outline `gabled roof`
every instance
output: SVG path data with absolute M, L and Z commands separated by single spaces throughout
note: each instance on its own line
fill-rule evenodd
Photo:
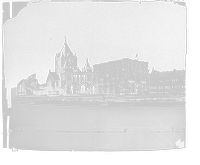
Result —
M 172 74 L 177 74 L 177 72 L 175 68 L 172 72 Z
M 17 85 L 17 86 L 21 85 L 25 83 L 25 79 L 24 79 L 20 80 L 20 81 Z
M 73 54 L 66 42 L 66 39 L 65 42 L 60 52 L 59 54 L 58 52 L 58 56 L 56 53 L 56 58 L 60 58 L 62 54 L 63 56 L 64 54 L 64 58 L 65 57 L 70 54 L 72 54 L 73 56 Z
M 73 54 L 72 53 L 69 47 L 66 42 L 65 40 L 65 43 L 60 53 L 60 54 L 64 54 L 65 56 L 69 54 Z
M 60 80 L 60 79 L 57 73 L 55 72 L 49 72 L 49 76 L 51 76 L 52 77 L 54 81 Z
M 87 57 L 85 65 L 86 68 L 91 68 Z
M 31 76 L 28 76 L 26 80 L 32 79 L 36 79 L 36 73 L 33 74 L 29 75 Z

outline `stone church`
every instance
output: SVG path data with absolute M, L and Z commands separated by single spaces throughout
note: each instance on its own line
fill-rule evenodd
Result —
M 47 84 L 51 84 L 55 83 L 54 88 L 55 86 L 60 89 L 61 93 L 68 94 L 94 94 L 95 92 L 95 87 L 93 81 L 94 76 L 91 68 L 87 59 L 84 67 L 82 71 L 78 68 L 77 67 L 77 58 L 76 54 L 74 55 L 67 44 L 66 39 L 63 47 L 60 52 L 61 53 L 56 54 L 55 60 L 56 64 L 56 72 L 49 72 L 49 75 L 47 79 Z M 60 77 L 58 78 L 54 80 L 55 77 Z M 51 81 L 51 83 L 48 82 Z M 56 75 L 57 75 L 59 76 L 55 76 Z

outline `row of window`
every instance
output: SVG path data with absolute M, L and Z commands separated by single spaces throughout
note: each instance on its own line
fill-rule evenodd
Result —
M 151 87 L 149 88 L 151 89 L 170 89 L 170 86 L 153 86 Z
M 143 67 L 147 68 L 147 65 L 143 63 L 139 63 L 125 62 L 122 64 L 122 61 L 114 63 L 108 64 L 110 63 L 106 64 L 97 66 L 94 67 L 94 70 L 107 69 L 113 68 L 114 70 L 114 67 L 122 67 L 123 66 L 128 67 L 132 66 L 136 67 L 140 67 L 145 68 Z
M 150 86 L 150 89 L 170 89 L 170 86 L 166 85 L 168 86 Z M 183 88 L 181 89 L 185 88 L 185 85 L 173 86 L 172 84 L 171 88 Z
M 98 88 L 122 88 L 120 89 L 127 88 L 132 88 L 135 86 L 131 85 L 127 85 L 121 86 L 123 85 L 118 86 L 106 85 L 99 85 Z M 143 88 L 146 88 L 146 86 L 143 86 Z M 157 88 L 156 87 L 156 89 L 157 89 Z
M 86 75 L 73 75 L 73 80 L 74 84 L 76 82 L 86 82 Z M 67 73 L 67 80 L 72 80 L 72 75 L 70 74 L 68 75 Z M 92 80 L 92 75 L 87 75 L 87 79 L 88 81 Z M 64 76 L 65 75 L 62 75 L 62 79 Z
M 119 66 L 117 67 L 113 67 L 101 69 L 94 69 L 95 72 L 107 72 L 118 71 L 122 71 L 122 69 L 126 68 L 131 70 L 132 71 L 139 71 L 143 72 L 147 69 L 143 67 L 138 67 L 124 66 Z
M 178 79 L 172 79 L 172 82 L 178 82 Z M 158 82 L 155 80 L 151 80 L 151 84 L 152 83 Z M 164 82 L 164 80 L 159 80 L 159 82 Z M 165 80 L 166 82 L 170 82 L 170 80 Z M 185 79 L 181 80 L 184 81 L 185 81 Z
M 176 94 L 184 94 L 186 92 L 182 91 L 178 91 L 174 92 L 168 91 L 150 91 L 151 94 L 165 94 L 163 93 L 167 94 L 171 94 L 169 93 Z
M 172 79 L 172 82 L 177 82 L 179 80 L 177 79 Z

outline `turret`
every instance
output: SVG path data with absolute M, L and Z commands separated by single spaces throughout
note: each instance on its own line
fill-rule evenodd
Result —
M 83 70 L 85 72 L 92 72 L 92 69 L 89 63 L 89 61 L 87 57 Z

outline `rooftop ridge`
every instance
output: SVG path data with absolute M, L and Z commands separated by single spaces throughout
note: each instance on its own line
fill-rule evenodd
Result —
M 95 66 L 104 64 L 108 64 L 114 62 L 118 62 L 124 60 L 135 61 L 141 63 L 147 63 L 149 62 L 142 61 L 134 60 L 127 58 L 122 58 L 122 59 L 110 61 L 97 64 L 92 65 Z

